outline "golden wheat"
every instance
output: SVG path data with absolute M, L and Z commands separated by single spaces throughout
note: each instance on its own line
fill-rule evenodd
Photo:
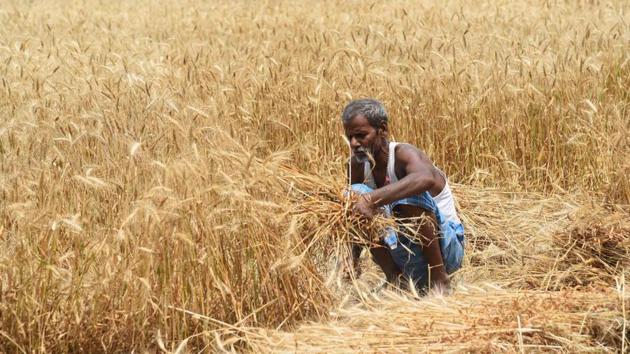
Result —
M 0 4 L 0 332 L 0 352 L 78 352 L 220 350 L 387 350 L 396 348 L 373 341 L 357 344 L 353 335 L 340 344 L 339 333 L 362 331 L 381 339 L 368 325 L 390 320 L 390 327 L 426 316 L 444 317 L 457 310 L 468 315 L 459 326 L 475 326 L 497 303 L 496 323 L 480 323 L 478 339 L 458 332 L 438 343 L 424 321 L 408 328 L 429 331 L 425 339 L 395 339 L 401 350 L 467 350 L 563 350 L 622 351 L 628 349 L 628 304 L 624 274 L 629 256 L 630 142 L 627 132 L 630 127 L 630 5 L 624 1 L 527 1 L 516 3 L 475 0 L 446 2 L 397 0 L 384 3 L 333 1 L 309 3 L 283 1 L 218 3 L 194 1 L 24 2 L 11 0 Z M 379 276 L 369 272 L 349 286 L 339 283 L 334 267 L 354 224 L 346 212 L 344 164 L 348 151 L 341 137 L 340 112 L 347 100 L 366 96 L 382 99 L 390 113 L 393 138 L 419 145 L 452 177 L 468 233 L 466 266 L 454 277 L 458 291 L 441 306 L 430 306 L 394 292 L 369 295 Z M 312 324 L 293 333 L 281 332 L 306 321 L 331 321 L 332 310 L 348 314 L 318 333 L 320 342 L 304 334 Z M 395 317 L 373 316 L 370 311 L 380 306 L 393 310 Z M 509 306 L 520 303 L 546 313 L 538 319 L 529 311 Z M 409 318 L 394 305 L 399 302 L 411 309 Z M 547 296 L 566 299 L 547 302 Z

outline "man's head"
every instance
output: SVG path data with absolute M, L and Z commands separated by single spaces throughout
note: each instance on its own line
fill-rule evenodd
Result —
M 370 155 L 375 155 L 379 150 L 383 149 L 387 141 L 388 127 L 388 118 L 387 113 L 382 103 L 373 99 L 360 99 L 351 101 L 345 108 L 342 115 L 342 119 L 346 136 L 352 149 L 354 156 L 361 162 L 367 161 Z

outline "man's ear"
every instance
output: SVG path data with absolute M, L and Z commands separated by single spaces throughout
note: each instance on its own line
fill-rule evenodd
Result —
M 388 137 L 388 127 L 387 123 L 383 123 L 381 126 L 381 128 L 379 129 L 382 136 L 386 138 Z

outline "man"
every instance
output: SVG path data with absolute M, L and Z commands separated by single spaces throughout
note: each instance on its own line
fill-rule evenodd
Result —
M 354 206 L 354 212 L 371 219 L 379 210 L 387 214 L 392 213 L 399 225 L 398 232 L 384 230 L 380 238 L 380 246 L 370 248 L 373 260 L 381 267 L 389 283 L 396 283 L 400 280 L 411 280 L 419 290 L 424 291 L 430 288 L 450 290 L 449 274 L 460 268 L 463 256 L 464 230 L 456 212 L 453 197 L 445 174 L 434 166 L 431 160 L 413 145 L 388 141 L 388 116 L 381 102 L 371 99 L 352 100 L 345 108 L 342 115 L 345 134 L 352 150 L 349 166 L 349 176 L 353 192 L 361 194 Z M 354 265 L 361 252 L 360 246 L 353 246 L 352 255 Z

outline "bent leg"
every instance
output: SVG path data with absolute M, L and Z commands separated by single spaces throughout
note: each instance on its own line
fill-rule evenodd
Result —
M 373 260 L 381 269 L 385 275 L 388 282 L 391 283 L 396 283 L 402 273 L 392 257 L 388 248 L 381 242 L 379 242 L 380 246 L 370 248 L 370 252 Z M 356 193 L 362 194 L 372 192 L 371 188 L 364 184 L 353 184 L 350 188 Z
M 370 252 L 372 256 L 373 261 L 379 266 L 385 275 L 388 283 L 396 284 L 398 282 L 399 278 L 402 273 L 400 269 L 393 259 L 389 249 L 381 243 L 381 247 L 371 247 Z
M 404 246 L 391 251 L 395 262 L 405 275 L 415 283 L 418 288 L 425 288 L 429 286 L 449 288 L 449 280 L 442 257 L 436 218 L 433 213 L 419 206 L 402 204 L 396 206 L 394 211 L 401 227 L 401 233 L 400 241 Z

